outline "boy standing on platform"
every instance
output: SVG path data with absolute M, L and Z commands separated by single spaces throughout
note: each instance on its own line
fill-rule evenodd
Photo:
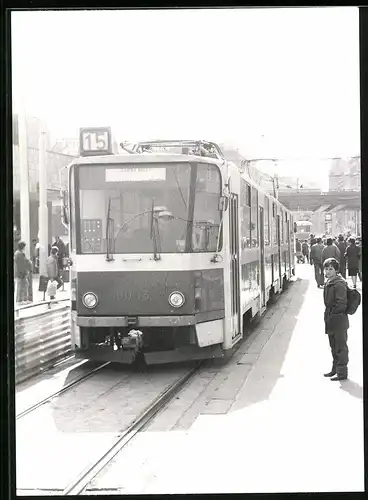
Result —
M 349 321 L 346 313 L 347 303 L 347 284 L 345 280 L 339 273 L 339 262 L 334 258 L 329 258 L 322 263 L 327 281 L 324 288 L 324 295 L 325 311 L 324 315 L 325 327 L 325 332 L 328 336 L 333 360 L 331 372 L 324 374 L 325 377 L 334 377 L 330 380 L 338 381 L 347 379 L 348 373 L 347 367 L 349 359 L 348 355 L 347 336 L 347 331 L 349 327 Z

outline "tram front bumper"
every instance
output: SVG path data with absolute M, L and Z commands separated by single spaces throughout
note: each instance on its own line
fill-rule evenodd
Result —
M 174 327 L 189 326 L 208 321 L 212 321 L 216 319 L 222 319 L 224 316 L 224 311 L 214 311 L 210 313 L 202 313 L 194 315 L 178 316 L 139 316 L 135 317 L 123 316 L 77 316 L 76 322 L 78 326 L 87 327 L 127 327 L 132 326 L 132 328 L 149 327 Z

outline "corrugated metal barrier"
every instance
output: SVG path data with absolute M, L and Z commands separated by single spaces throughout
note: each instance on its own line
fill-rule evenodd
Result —
M 52 366 L 71 353 L 70 314 L 70 303 L 69 298 L 51 303 L 43 302 L 21 307 L 15 310 L 15 373 L 16 383 L 21 382 L 35 375 Z

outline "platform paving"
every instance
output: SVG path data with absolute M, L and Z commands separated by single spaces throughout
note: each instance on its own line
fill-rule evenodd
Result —
M 32 281 L 33 299 L 33 303 L 38 303 L 42 301 L 44 296 L 43 292 L 38 291 L 39 285 L 39 275 L 33 275 Z M 59 300 L 69 297 L 70 293 L 70 283 L 64 283 L 64 291 L 62 287 L 57 291 L 56 295 L 56 299 Z M 19 308 L 23 305 L 15 303 L 15 284 L 14 287 L 14 300 L 15 308 Z M 47 301 L 49 296 L 45 295 Z
M 297 266 L 297 279 L 265 315 L 250 338 L 245 341 L 226 365 L 213 364 L 205 368 L 148 427 L 135 438 L 93 482 L 90 489 L 93 494 L 220 493 L 364 491 L 363 389 L 362 348 L 362 306 L 350 320 L 348 343 L 350 356 L 348 381 L 332 382 L 322 374 L 331 368 L 331 354 L 323 323 L 323 290 L 316 287 L 312 267 L 306 264 Z

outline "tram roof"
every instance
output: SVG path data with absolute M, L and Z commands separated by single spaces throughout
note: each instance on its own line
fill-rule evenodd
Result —
M 133 154 L 125 153 L 127 154 L 118 154 L 94 156 L 78 157 L 73 160 L 70 165 L 75 165 L 107 164 L 130 163 L 161 163 L 190 162 L 197 162 L 220 165 L 224 165 L 224 160 L 218 160 L 220 159 L 205 156 L 165 153 L 155 153 Z

